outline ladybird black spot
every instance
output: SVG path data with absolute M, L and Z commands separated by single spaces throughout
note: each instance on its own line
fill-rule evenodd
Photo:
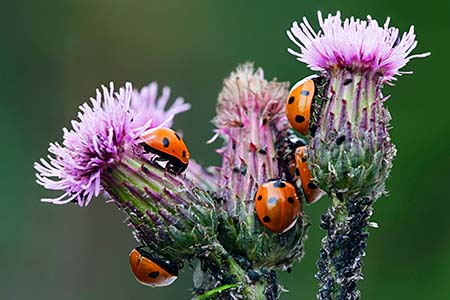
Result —
M 294 203 L 295 199 L 292 197 L 288 197 L 287 201 L 292 204 Z
M 343 143 L 345 139 L 345 135 L 342 135 L 337 138 L 336 139 L 336 144 L 339 145 Z
M 150 273 L 149 272 L 149 277 L 152 278 L 156 278 L 160 275 L 159 271 L 154 271 Z
M 295 120 L 295 122 L 300 123 L 304 122 L 305 120 L 304 116 L 300 115 L 296 115 Z
M 163 140 L 163 145 L 166 149 L 169 145 L 169 139 L 166 137 L 164 137 Z
M 291 96 L 288 100 L 288 104 L 292 104 L 295 100 L 295 97 L 293 96 Z
M 271 222 L 271 218 L 269 216 L 265 216 L 264 215 L 263 220 L 265 223 L 270 223 Z
M 345 79 L 343 83 L 344 86 L 349 85 L 351 83 L 352 83 L 353 80 L 349 78 L 350 79 Z
M 301 95 L 307 96 L 311 93 L 310 92 L 306 90 L 302 90 L 301 93 Z
M 258 201 L 262 200 L 263 196 L 262 198 L 262 195 L 259 195 L 257 198 L 257 200 L 260 200 Z
M 317 185 L 316 186 L 313 182 L 309 182 L 307 186 L 308 186 L 309 189 L 317 189 L 318 188 Z
M 278 188 L 282 188 L 286 187 L 286 184 L 280 180 L 276 180 L 273 184 L 274 187 Z
M 276 205 L 276 204 L 278 201 L 279 200 L 275 197 L 270 197 L 267 202 L 269 205 Z
M 181 140 L 181 138 L 178 133 L 174 132 L 176 133 L 174 133 L 177 139 L 180 140 Z
M 186 152 L 184 149 L 182 152 L 182 157 L 186 158 L 184 157 L 186 157 Z
M 295 174 L 298 176 L 300 176 L 300 172 L 298 168 L 295 169 Z

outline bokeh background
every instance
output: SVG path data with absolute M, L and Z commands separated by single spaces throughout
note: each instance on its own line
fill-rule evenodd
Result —
M 286 48 L 291 45 L 284 33 L 293 20 L 306 16 L 316 25 L 316 10 L 326 13 L 341 10 L 344 16 L 364 17 L 368 14 L 382 22 L 390 15 L 394 25 L 405 31 L 414 23 L 419 41 L 417 52 L 433 51 L 430 58 L 412 61 L 405 70 L 414 70 L 415 74 L 401 77 L 393 88 L 386 86 L 384 93 L 393 95 L 388 104 L 393 116 L 392 138 L 400 150 L 388 186 L 391 195 L 377 202 L 372 220 L 380 223 L 380 228 L 371 232 L 364 269 L 365 277 L 361 284 L 363 299 L 450 299 L 450 150 L 448 89 L 450 85 L 450 2 L 437 0 L 427 4 L 422 1 L 292 1 L 128 1 L 110 0 L 4 1 L 0 21 L 0 104 L 1 156 L 0 279 L 0 299 L 110 299 L 190 299 L 191 272 L 186 270 L 170 288 L 153 289 L 138 285 L 129 271 L 128 253 L 136 244 L 116 207 L 97 201 L 84 210 L 73 205 L 59 206 L 39 203 L 39 199 L 50 194 L 35 183 L 33 162 L 46 154 L 49 141 L 61 141 L 63 127 L 76 115 L 79 105 L 93 95 L 99 85 L 113 80 L 118 86 L 129 80 L 138 88 L 154 80 L 171 87 L 174 96 L 184 96 L 193 106 L 191 111 L 176 119 L 175 127 L 182 128 L 194 157 L 207 165 L 220 163 L 213 147 L 204 143 L 211 135 L 216 98 L 223 80 L 238 64 L 249 60 L 264 68 L 267 77 L 294 82 L 311 72 L 287 53 Z M 282 299 L 315 299 L 317 284 L 314 277 L 322 232 L 318 227 L 319 216 L 329 204 L 326 199 L 306 208 L 312 222 L 304 260 L 295 267 L 292 274 L 281 274 L 282 282 L 290 292 L 282 295 Z

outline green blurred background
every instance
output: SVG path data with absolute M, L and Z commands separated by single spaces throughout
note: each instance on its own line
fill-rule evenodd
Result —
M 448 1 L 339 1 L 278 1 L 102 1 L 98 0 L 48 1 L 2 1 L 0 64 L 1 185 L 0 250 L 0 299 L 190 299 L 191 271 L 185 271 L 170 288 L 153 289 L 138 285 L 129 271 L 128 253 L 136 244 L 116 207 L 97 201 L 84 210 L 71 205 L 59 206 L 40 203 L 39 199 L 50 194 L 35 183 L 33 162 L 46 154 L 49 141 L 61 140 L 62 130 L 76 114 L 79 105 L 93 95 L 99 85 L 113 80 L 118 86 L 129 80 L 138 88 L 154 80 L 163 85 L 170 85 L 174 96 L 184 96 L 194 107 L 176 120 L 175 127 L 183 129 L 193 157 L 207 164 L 219 164 L 213 145 L 204 144 L 211 134 L 216 98 L 224 78 L 239 63 L 250 60 L 265 68 L 266 77 L 294 82 L 311 72 L 287 53 L 286 48 L 291 45 L 284 33 L 291 23 L 305 15 L 316 25 L 316 10 L 326 13 L 341 10 L 344 16 L 364 17 L 369 14 L 383 23 L 387 16 L 392 16 L 392 24 L 405 31 L 414 23 L 419 41 L 417 52 L 433 51 L 430 58 L 412 61 L 404 70 L 414 70 L 415 74 L 401 77 L 394 88 L 386 87 L 384 93 L 393 95 L 388 104 L 393 116 L 391 136 L 400 150 L 388 186 L 391 195 L 377 202 L 373 221 L 380 223 L 380 229 L 371 231 L 364 269 L 365 277 L 361 284 L 363 299 L 450 299 L 450 230 L 448 214 L 450 210 L 450 150 L 448 89 L 450 81 L 450 5 Z M 313 222 L 306 245 L 306 256 L 290 275 L 281 274 L 283 285 L 292 292 L 283 295 L 282 299 L 315 299 L 317 283 L 314 278 L 322 231 L 318 229 L 319 217 L 329 204 L 326 199 L 305 209 Z

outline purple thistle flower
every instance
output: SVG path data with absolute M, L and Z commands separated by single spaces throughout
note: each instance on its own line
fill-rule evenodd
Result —
M 397 28 L 389 27 L 390 18 L 388 18 L 382 27 L 369 16 L 364 21 L 353 17 L 342 20 L 339 10 L 334 17 L 330 13 L 324 21 L 319 10 L 318 18 L 321 31 L 316 33 L 305 17 L 300 25 L 296 22 L 293 23 L 291 29 L 287 31 L 288 37 L 300 48 L 300 52 L 288 48 L 290 53 L 296 56 L 298 60 L 307 64 L 314 71 L 332 71 L 338 69 L 348 68 L 355 71 L 372 73 L 381 75 L 385 81 L 395 80 L 394 76 L 404 74 L 401 70 L 412 58 L 420 58 L 428 56 L 429 52 L 420 54 L 410 55 L 417 45 L 414 32 L 414 26 L 410 27 L 409 31 L 401 36 Z
M 79 206 L 87 206 L 91 200 L 104 190 L 120 210 L 127 214 L 127 222 L 134 228 L 134 236 L 143 244 L 159 255 L 176 263 L 181 263 L 185 260 L 209 254 L 203 247 L 215 242 L 215 232 L 217 221 L 213 200 L 209 193 L 197 187 L 184 175 L 177 176 L 150 161 L 140 144 L 140 137 L 155 129 L 170 124 L 174 114 L 187 110 L 190 106 L 179 99 L 166 111 L 164 108 L 169 97 L 169 89 L 165 88 L 162 97 L 156 102 L 156 84 L 151 84 L 148 90 L 133 95 L 132 87 L 129 82 L 115 94 L 112 82 L 109 89 L 103 86 L 101 93 L 98 89 L 96 98 L 91 98 L 91 103 L 81 105 L 77 120 L 71 121 L 72 129 L 64 129 L 64 140 L 62 144 L 52 143 L 49 149 L 50 155 L 34 165 L 37 172 L 37 183 L 48 189 L 64 191 L 62 195 L 54 199 L 42 199 L 42 201 L 58 204 L 63 204 L 76 200 Z M 192 177 L 202 177 L 206 172 L 194 164 Z M 210 174 L 211 178 L 202 178 L 203 186 L 208 186 L 214 175 Z
M 186 111 L 192 107 L 189 103 L 185 103 L 183 98 L 179 97 L 167 108 L 166 108 L 170 95 L 170 88 L 166 86 L 162 88 L 162 95 L 157 99 L 158 86 L 156 82 L 153 82 L 144 87 L 139 91 L 135 89 L 132 93 L 131 100 L 131 107 L 136 113 L 134 120 L 137 126 L 143 126 L 150 120 L 152 120 L 152 126 L 156 127 L 164 123 L 164 127 L 172 127 L 173 123 L 172 120 L 168 121 L 171 117 Z
M 114 93 L 114 86 L 111 82 L 109 91 L 105 86 L 102 86 L 103 95 L 98 89 L 95 98 L 90 98 L 91 104 L 85 103 L 79 107 L 78 120 L 71 121 L 72 129 L 63 128 L 64 138 L 63 144 L 51 143 L 49 149 L 51 155 L 47 156 L 48 161 L 42 158 L 39 163 L 35 163 L 37 183 L 51 190 L 60 190 L 65 191 L 61 196 L 53 199 L 42 199 L 43 202 L 50 202 L 56 204 L 64 204 L 76 199 L 80 207 L 88 205 L 92 198 L 99 195 L 101 190 L 101 179 L 102 173 L 120 159 L 120 154 L 127 145 L 134 144 L 136 138 L 146 130 L 146 126 L 137 127 L 132 121 L 133 115 L 130 110 L 131 93 L 132 89 L 131 84 L 127 83 L 125 88 L 121 88 L 118 93 Z
M 357 289 L 357 283 L 362 277 L 362 259 L 367 242 L 369 219 L 372 214 L 373 204 L 385 191 L 385 183 L 390 173 L 396 152 L 389 133 L 391 116 L 384 104 L 389 97 L 384 97 L 381 91 L 383 84 L 396 80 L 395 76 L 406 73 L 400 71 L 411 59 L 426 57 L 429 53 L 410 55 L 417 45 L 413 26 L 401 36 L 397 28 L 389 27 L 389 17 L 382 27 L 368 16 L 366 21 L 353 18 L 342 20 L 339 11 L 335 16 L 329 15 L 324 21 L 319 11 L 318 16 L 321 31 L 316 33 L 306 19 L 299 26 L 295 21 L 287 35 L 300 48 L 300 52 L 289 49 L 290 53 L 296 56 L 298 60 L 307 64 L 312 70 L 319 71 L 326 82 L 315 99 L 319 104 L 316 109 L 317 118 L 314 125 L 317 129 L 310 139 L 308 151 L 309 162 L 316 184 L 333 199 L 331 206 L 322 217 L 321 228 L 327 231 L 327 236 L 323 239 L 316 277 L 320 283 L 318 299 L 324 300 L 345 299 L 360 299 L 360 293 Z
M 125 150 L 129 151 L 137 143 L 137 139 L 147 131 L 162 126 L 171 126 L 173 115 L 189 110 L 190 104 L 184 103 L 183 98 L 177 98 L 173 104 L 165 111 L 165 107 L 169 99 L 170 91 L 169 87 L 164 87 L 162 96 L 157 100 L 157 83 L 152 83 L 140 91 L 132 90 L 132 83 L 127 83 L 125 87 L 114 93 L 114 86 L 111 82 L 109 91 L 104 85 L 101 92 L 97 90 L 96 98 L 91 98 L 91 104 L 85 103 L 80 106 L 79 119 L 71 122 L 72 129 L 63 128 L 64 138 L 63 144 L 51 143 L 49 149 L 50 155 L 34 165 L 37 172 L 37 183 L 51 190 L 61 190 L 65 192 L 55 199 L 42 199 L 43 202 L 50 202 L 56 204 L 63 204 L 76 200 L 80 206 L 87 206 L 93 197 L 100 195 L 102 174 L 121 159 L 121 155 Z

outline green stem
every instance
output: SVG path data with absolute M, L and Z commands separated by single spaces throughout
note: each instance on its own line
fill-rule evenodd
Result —
M 225 250 L 219 242 L 212 244 L 209 251 L 205 251 L 205 256 L 200 257 L 201 262 L 205 265 L 205 270 L 203 275 L 205 278 L 199 290 L 204 291 L 193 299 L 195 300 L 230 299 L 267 300 L 277 299 L 271 296 L 275 292 L 272 292 L 273 286 L 278 284 L 271 282 L 272 277 L 268 279 L 263 276 L 258 280 L 252 282 L 246 272 L 230 254 Z
M 211 297 L 215 296 L 217 294 L 232 288 L 236 288 L 237 286 L 237 284 L 225 284 L 227 285 L 220 286 L 214 289 L 208 291 L 196 297 L 197 300 L 201 300 L 212 299 Z

